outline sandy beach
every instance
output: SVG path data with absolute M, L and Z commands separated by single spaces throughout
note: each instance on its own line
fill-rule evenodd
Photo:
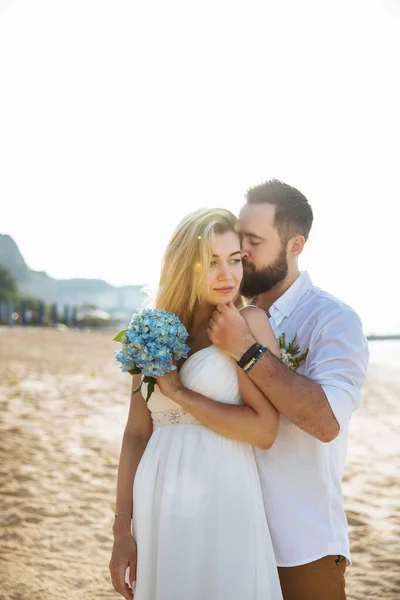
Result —
M 110 332 L 95 332 L 0 328 L 0 600 L 110 600 L 120 598 L 113 590 L 109 579 L 108 566 L 113 541 L 112 534 L 117 462 L 129 401 L 130 378 L 121 374 L 114 362 L 113 352 L 119 348 Z M 399 443 L 400 417 L 400 374 L 385 364 L 371 362 L 363 406 L 352 418 L 346 474 L 343 483 L 350 533 L 353 564 L 347 571 L 347 591 L 349 600 L 381 599 L 392 600 L 400 597 L 400 465 Z

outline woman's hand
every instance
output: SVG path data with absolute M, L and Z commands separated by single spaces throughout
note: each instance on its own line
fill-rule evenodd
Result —
M 162 376 L 157 378 L 157 383 L 160 390 L 162 394 L 174 400 L 177 394 L 183 387 L 179 379 L 178 373 L 177 369 L 176 369 Z
M 115 536 L 111 559 L 109 565 L 112 583 L 115 591 L 128 600 L 132 600 L 134 596 L 132 585 L 133 581 L 136 581 L 137 553 L 137 548 L 135 540 L 129 532 Z M 127 567 L 129 567 L 129 578 L 130 586 L 125 582 L 125 575 Z

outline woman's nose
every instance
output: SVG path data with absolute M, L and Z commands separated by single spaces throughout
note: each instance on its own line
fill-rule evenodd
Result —
M 230 267 L 226 264 L 222 263 L 220 267 L 219 274 L 219 278 L 222 279 L 229 279 L 231 278 L 231 274 L 229 268 Z

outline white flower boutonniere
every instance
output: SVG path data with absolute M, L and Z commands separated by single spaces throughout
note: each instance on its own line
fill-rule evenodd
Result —
M 297 342 L 298 337 L 297 332 L 290 344 L 286 344 L 286 335 L 284 332 L 278 339 L 279 346 L 281 359 L 291 370 L 295 372 L 298 368 L 301 363 L 305 360 L 309 352 L 308 348 L 304 353 L 300 354 L 300 347 Z M 296 356 L 299 354 L 301 356 Z

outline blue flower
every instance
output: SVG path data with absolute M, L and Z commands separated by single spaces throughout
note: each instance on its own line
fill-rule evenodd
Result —
M 145 309 L 132 315 L 128 329 L 117 335 L 115 339 L 121 342 L 122 347 L 116 354 L 116 358 L 122 372 L 141 373 L 144 377 L 143 381 L 150 383 L 149 388 L 151 390 L 146 400 L 148 400 L 154 387 L 155 378 L 175 369 L 171 361 L 186 357 L 190 348 L 185 344 L 188 334 L 185 328 L 177 316 L 161 309 Z

